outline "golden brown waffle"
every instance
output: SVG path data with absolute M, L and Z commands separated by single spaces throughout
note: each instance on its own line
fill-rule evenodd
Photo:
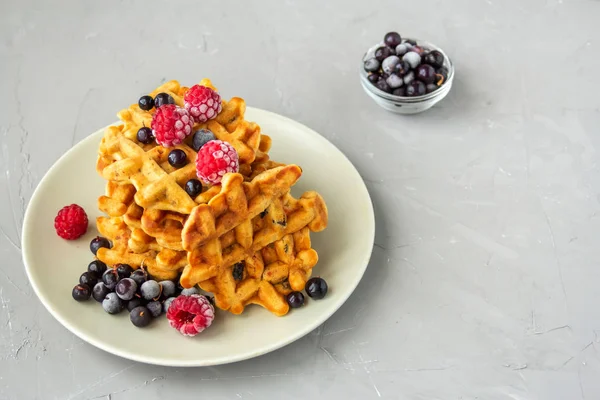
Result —
M 306 227 L 298 231 L 287 235 L 273 243 L 264 247 L 261 251 L 265 265 L 265 270 L 263 276 L 263 280 L 273 284 L 280 293 L 287 294 L 293 291 L 300 291 L 304 290 L 306 283 L 311 276 L 313 267 L 318 263 L 318 253 L 311 247 L 310 229 Z
M 182 231 L 184 223 L 189 216 L 175 212 L 153 209 L 147 209 L 142 211 L 140 226 L 134 225 L 133 227 L 141 227 L 145 233 L 157 239 L 158 243 L 162 246 L 173 250 L 180 251 L 184 251 L 182 240 Z M 294 176 L 299 171 L 298 167 L 293 166 L 285 168 L 281 168 L 268 174 L 260 175 L 264 172 L 277 167 L 283 167 L 285 165 L 268 162 L 251 172 L 252 178 L 257 180 L 251 185 L 246 185 L 250 188 L 258 187 L 256 185 L 269 185 L 277 179 L 283 179 L 284 186 L 287 178 Z M 196 197 L 195 202 L 201 204 L 205 204 L 222 192 L 222 186 L 213 186 Z M 237 183 L 237 194 L 242 195 L 243 186 L 240 180 L 235 180 Z M 231 181 L 229 181 L 227 192 L 232 193 Z M 241 214 L 238 219 L 242 218 Z
M 127 260 L 135 265 L 140 264 L 140 258 L 137 254 L 151 257 L 147 252 L 151 250 L 157 252 L 157 266 L 167 270 L 170 263 L 176 258 L 175 269 L 180 269 L 184 266 L 181 264 L 183 251 L 181 235 L 183 224 L 187 216 L 176 212 L 150 209 L 145 210 L 134 202 L 135 194 L 135 188 L 127 183 L 120 183 L 109 181 L 106 187 L 106 194 L 98 199 L 99 208 L 111 217 L 121 217 L 117 219 L 109 219 L 99 223 L 99 229 L 108 230 L 101 225 L 106 225 L 109 221 L 114 225 L 109 225 L 114 230 L 118 230 L 120 235 L 126 239 L 121 241 L 117 240 L 116 247 L 102 256 L 111 262 L 127 256 Z M 259 187 L 256 185 L 269 185 L 276 179 L 286 176 L 285 172 L 292 171 L 296 173 L 300 170 L 296 167 L 280 168 L 280 175 L 274 172 L 258 178 L 254 184 L 248 187 Z M 209 189 L 198 196 L 197 202 L 206 203 L 222 191 L 220 186 L 216 186 Z M 148 268 L 153 271 L 155 264 L 147 261 Z M 110 231 L 109 238 L 118 236 Z M 173 255 L 166 251 L 172 249 Z M 125 137 L 118 140 L 128 141 Z M 243 189 L 240 181 L 239 189 Z
M 258 304 L 279 317 L 287 314 L 289 307 L 284 296 L 294 290 L 303 290 L 305 285 L 311 274 L 312 269 L 319 259 L 315 250 L 311 248 L 310 234 L 307 226 L 299 231 L 284 237 L 234 265 L 222 269 L 216 277 L 200 283 L 201 288 L 214 294 L 217 307 L 238 314 L 242 313 L 248 304 Z
M 153 147 L 147 152 L 137 144 L 123 136 L 119 136 L 107 141 L 107 145 L 118 150 L 120 159 L 102 169 L 102 175 L 106 180 L 124 183 L 131 183 L 136 188 L 135 201 L 139 206 L 145 209 L 157 209 L 189 214 L 196 204 L 184 190 L 183 186 L 187 181 L 196 177 L 195 162 L 197 153 L 188 146 L 182 145 L 173 147 L 182 150 L 187 154 L 189 163 L 183 167 L 177 169 L 171 166 L 168 162 L 169 149 L 159 146 Z
M 238 154 L 240 164 L 249 164 L 254 162 L 261 140 L 260 127 L 255 123 L 247 121 L 243 119 L 245 111 L 245 103 L 243 99 L 234 97 L 224 105 L 222 112 L 218 114 L 216 118 L 205 123 L 195 126 L 195 128 L 204 128 L 208 129 L 214 133 L 217 139 L 230 143 L 236 150 Z
M 106 186 L 106 193 L 98 199 L 99 209 L 108 214 L 110 218 L 102 217 L 97 220 L 97 226 L 101 234 L 113 241 L 113 245 L 111 249 L 102 250 L 98 256 L 102 261 L 111 265 L 118 263 L 131 264 L 135 269 L 144 263 L 150 273 L 158 279 L 172 279 L 181 271 L 187 262 L 187 254 L 179 249 L 166 246 L 160 240 L 149 235 L 141 229 L 144 210 L 133 201 L 135 189 L 131 184 L 121 184 L 109 181 Z
M 315 232 L 323 230 L 327 225 L 328 215 L 325 202 L 317 192 L 307 192 L 298 199 L 293 198 L 289 192 L 272 192 L 272 196 L 266 196 L 257 189 L 249 190 L 245 186 L 243 196 L 237 188 L 232 190 L 224 184 L 220 195 L 215 196 L 208 204 L 198 206 L 187 220 L 182 233 L 184 249 L 189 252 L 188 257 L 189 264 L 183 271 L 180 282 L 185 287 L 189 287 L 218 275 L 222 269 L 232 265 L 252 255 L 266 246 L 306 227 Z M 230 180 L 236 179 L 236 175 L 229 175 Z M 272 169 L 265 174 L 271 173 L 280 169 Z M 270 186 L 268 190 L 272 191 L 274 186 Z M 283 181 L 276 178 L 276 183 Z
M 209 128 L 218 139 L 228 142 L 236 149 L 240 162 L 240 173 L 226 175 L 221 185 L 207 187 L 195 198 L 190 198 L 183 187 L 188 180 L 196 178 L 195 163 L 197 155 L 191 146 L 191 137 L 177 147 L 187 153 L 189 164 L 176 170 L 166 160 L 171 150 L 155 144 L 142 144 L 137 141 L 137 132 L 142 126 L 150 127 L 154 110 L 144 111 L 134 104 L 118 113 L 121 124 L 106 128 L 100 147 L 96 169 L 107 181 L 105 194 L 98 199 L 98 207 L 109 216 L 97 218 L 98 231 L 113 242 L 113 247 L 99 249 L 97 257 L 109 265 L 125 263 L 137 268 L 144 266 L 155 279 L 174 279 L 181 273 L 180 283 L 187 288 L 197 284 L 214 293 L 219 307 L 238 314 L 249 304 L 259 304 L 278 316 L 286 314 L 289 308 L 284 296 L 293 290 L 302 290 L 318 259 L 316 251 L 310 247 L 310 231 L 321 231 L 327 226 L 327 207 L 318 192 L 307 192 L 297 200 L 291 196 L 290 189 L 300 177 L 302 171 L 298 166 L 281 164 L 270 160 L 271 137 L 262 134 L 259 125 L 245 120 L 246 105 L 243 99 L 235 97 L 223 103 L 223 109 L 216 118 L 203 124 L 195 124 L 194 129 Z M 175 81 L 168 81 L 149 94 L 154 97 L 161 92 L 170 93 L 178 106 L 183 106 L 183 98 L 188 89 Z M 233 266 L 243 262 L 243 271 L 233 276 Z M 208 79 L 199 83 L 217 90 Z
M 125 126 L 111 126 L 106 131 L 100 147 L 100 155 L 97 164 L 97 170 L 106 180 L 122 184 L 131 184 L 136 188 L 135 200 L 138 205 L 145 209 L 172 211 L 187 215 L 196 204 L 182 188 L 188 180 L 196 178 L 195 160 L 198 154 L 185 143 L 175 147 L 184 151 L 189 161 L 187 165 L 178 169 L 171 166 L 168 162 L 169 149 L 159 146 L 146 145 L 142 147 L 123 133 Z M 262 165 L 268 165 L 266 153 L 260 152 L 261 160 L 265 160 Z M 247 175 L 254 177 L 251 167 L 245 169 Z M 269 138 L 263 148 L 268 149 Z
M 126 183 L 120 183 L 109 181 L 106 185 L 105 195 L 99 197 L 98 202 L 98 208 L 107 214 L 112 217 L 122 216 L 126 213 L 129 206 L 132 203 L 135 192 L 135 188 L 133 185 Z
M 239 226 L 247 230 L 251 228 L 251 219 L 265 210 L 274 200 L 288 192 L 301 176 L 301 169 L 294 165 L 288 165 L 266 171 L 248 183 L 244 183 L 244 178 L 239 174 L 226 174 L 223 179 L 218 193 L 205 204 L 201 204 L 194 208 L 184 227 L 182 234 L 183 248 L 191 251 Z
M 171 280 L 177 277 L 187 263 L 186 252 L 179 252 L 168 249 L 161 248 L 154 239 L 145 234 L 142 230 L 138 229 L 133 231 L 123 222 L 122 218 L 116 217 L 109 218 L 105 217 L 98 217 L 96 222 L 100 234 L 112 241 L 112 248 L 100 248 L 97 253 L 97 258 L 108 265 L 113 266 L 120 263 L 127 264 L 136 269 L 143 265 L 156 280 Z

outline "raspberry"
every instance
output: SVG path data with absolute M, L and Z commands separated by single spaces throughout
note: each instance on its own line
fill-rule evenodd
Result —
M 209 184 L 219 184 L 226 173 L 234 173 L 239 171 L 239 161 L 237 152 L 229 143 L 219 140 L 212 140 L 203 145 L 198 153 L 196 165 L 197 176 L 203 181 Z
M 190 115 L 199 123 L 203 123 L 216 117 L 218 113 L 220 113 L 222 109 L 221 97 L 217 92 L 207 87 L 199 85 L 193 85 L 184 96 L 184 103 L 185 109 L 189 111 Z
M 171 302 L 167 312 L 167 318 L 171 326 L 176 329 L 185 336 L 194 336 L 210 326 L 214 319 L 214 308 L 206 297 L 198 294 L 193 294 L 188 296 L 184 295 L 180 295 Z
M 170 147 L 178 145 L 182 143 L 186 137 L 192 133 L 193 121 L 188 112 L 188 111 L 173 104 L 168 104 L 158 108 L 153 116 L 151 124 L 152 130 L 157 143 L 165 147 Z
M 80 237 L 86 233 L 88 226 L 88 218 L 83 208 L 75 204 L 71 204 L 71 205 L 63 207 L 58 213 L 54 221 L 54 226 L 57 233 L 60 237 L 69 240 L 74 240 Z

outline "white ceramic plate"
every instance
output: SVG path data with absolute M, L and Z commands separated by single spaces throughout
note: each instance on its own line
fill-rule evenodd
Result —
M 314 301 L 309 299 L 303 308 L 292 310 L 284 317 L 276 317 L 258 306 L 250 306 L 239 317 L 220 310 L 211 328 L 193 338 L 184 337 L 170 327 L 164 316 L 143 330 L 132 326 L 126 311 L 116 316 L 105 313 L 100 304 L 94 301 L 79 303 L 72 299 L 71 290 L 94 257 L 89 250 L 89 242 L 97 233 L 94 222 L 101 213 L 97 209 L 97 198 L 104 193 L 104 182 L 95 171 L 97 149 L 103 130 L 96 132 L 75 146 L 56 162 L 39 184 L 31 200 L 25 216 L 23 234 L 23 251 L 25 267 L 33 288 L 50 313 L 68 329 L 87 342 L 113 354 L 144 363 L 173 366 L 201 366 L 222 364 L 252 358 L 280 348 L 306 335 L 327 320 L 349 297 L 361 279 L 369 261 L 374 240 L 374 213 L 368 192 L 359 174 L 350 162 L 338 149 L 317 133 L 294 121 L 266 111 L 248 108 L 247 118 L 258 123 L 273 140 L 271 155 L 274 160 L 301 165 L 304 174 L 292 191 L 296 196 L 307 190 L 315 190 L 321 193 L 327 203 L 330 217 L 328 229 L 311 235 L 320 259 L 313 272 L 328 281 L 329 292 L 323 300 Z M 85 236 L 75 241 L 62 240 L 55 233 L 53 223 L 57 210 L 73 202 L 83 206 L 90 219 L 90 228 Z

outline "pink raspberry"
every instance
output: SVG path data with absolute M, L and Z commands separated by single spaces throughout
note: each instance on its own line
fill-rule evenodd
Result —
M 237 152 L 229 143 L 219 140 L 211 140 L 205 144 L 200 148 L 196 162 L 196 166 L 197 176 L 203 181 L 208 184 L 219 184 L 226 173 L 236 173 L 239 169 L 239 161 Z
M 74 240 L 80 237 L 86 233 L 88 226 L 88 218 L 83 208 L 75 204 L 71 204 L 71 205 L 63 207 L 58 213 L 54 221 L 55 230 L 60 237 L 67 240 Z
M 153 116 L 151 124 L 152 130 L 157 143 L 165 147 L 170 147 L 178 145 L 182 143 L 186 137 L 192 133 L 193 125 L 193 121 L 188 111 L 173 104 L 167 104 L 158 108 Z
M 221 97 L 217 92 L 207 87 L 199 85 L 193 85 L 184 96 L 184 105 L 196 122 L 203 123 L 216 117 L 218 113 L 220 113 L 222 109 Z
M 181 295 L 173 300 L 167 311 L 167 317 L 171 326 L 176 329 L 184 336 L 194 336 L 210 326 L 214 319 L 214 315 L 215 311 L 213 306 L 205 296 L 195 294 L 190 295 Z

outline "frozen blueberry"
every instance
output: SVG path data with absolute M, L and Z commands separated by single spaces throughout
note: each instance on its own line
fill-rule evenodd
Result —
M 375 72 L 379 69 L 380 65 L 380 63 L 377 59 L 373 58 L 369 59 L 364 62 L 364 69 L 368 72 Z
M 149 144 L 153 142 L 154 141 L 154 137 L 151 129 L 147 127 L 143 127 L 138 130 L 136 137 L 137 136 L 138 141 L 145 144 Z
M 183 150 L 179 149 L 174 149 L 169 153 L 168 157 L 168 161 L 170 165 L 176 168 L 180 168 L 184 166 L 188 163 L 188 159 L 186 154 Z
M 134 308 L 145 305 L 146 303 L 141 298 L 137 297 L 133 297 L 132 299 L 127 302 L 127 307 L 128 311 L 132 311 Z
M 149 310 L 153 317 L 158 317 L 162 314 L 163 308 L 162 304 L 160 302 L 156 301 L 150 301 L 146 306 L 148 310 Z
M 160 93 L 155 96 L 154 103 L 154 107 L 158 108 L 166 104 L 174 104 L 175 102 L 173 98 L 173 97 L 166 93 Z
M 413 80 L 406 88 L 406 96 L 409 97 L 413 97 L 420 96 L 426 94 L 426 87 L 424 83 L 418 80 Z
M 92 288 L 95 286 L 98 281 L 98 277 L 95 273 L 87 271 L 80 276 L 79 281 L 80 284 L 85 284 Z
M 130 319 L 133 324 L 137 327 L 144 327 L 150 324 L 152 319 L 152 315 L 150 311 L 147 307 L 141 306 L 133 308 L 130 312 Z
M 394 70 L 395 66 L 400 62 L 400 58 L 397 56 L 393 55 L 388 57 L 382 62 L 382 69 L 385 73 L 390 74 L 395 71 Z
M 411 71 L 403 77 L 404 83 L 406 85 L 410 84 L 415 78 L 415 75 L 413 71 Z
M 402 60 L 408 62 L 411 67 L 413 69 L 417 67 L 421 62 L 421 56 L 417 53 L 413 51 L 410 51 L 403 55 Z
M 394 69 L 394 73 L 399 76 L 403 76 L 410 72 L 411 67 L 410 66 L 406 61 L 401 61 L 396 64 Z
M 385 79 L 383 77 L 379 79 L 375 85 L 377 88 L 387 93 L 391 93 L 392 89 L 390 87 L 387 83 Z
M 404 42 L 406 44 L 408 44 L 412 46 L 416 46 L 417 44 L 417 42 L 415 40 L 411 39 L 405 39 Z
M 304 305 L 305 300 L 304 296 L 301 292 L 295 291 L 290 293 L 286 296 L 286 298 L 288 303 L 291 308 L 298 308 Z
M 176 286 L 174 282 L 167 280 L 159 282 L 159 283 L 162 287 L 162 295 L 166 297 L 169 297 L 175 294 L 176 290 Z
M 143 269 L 141 268 L 134 271 L 133 272 L 130 277 L 132 279 L 137 283 L 138 288 L 142 286 L 143 283 L 147 281 L 148 277 L 147 272 Z
M 92 294 L 93 298 L 98 302 L 102 302 L 105 298 L 107 294 L 111 292 L 111 290 L 103 283 L 105 282 L 99 282 L 93 287 Z
M 121 299 L 117 295 L 116 293 L 108 293 L 102 303 L 102 305 L 105 311 L 110 314 L 117 314 L 122 311 L 123 307 L 123 303 Z
M 328 286 L 325 280 L 319 277 L 315 277 L 308 280 L 305 286 L 305 289 L 308 295 L 309 296 L 314 299 L 322 299 L 326 295 L 328 290 Z
M 391 74 L 386 80 L 387 84 L 393 89 L 399 88 L 399 87 L 403 85 L 403 79 L 400 77 L 394 74 Z
M 107 269 L 107 268 L 106 264 L 99 260 L 93 260 L 88 266 L 88 271 L 96 274 L 97 277 L 102 277 L 102 276 Z
M 376 59 L 377 60 L 381 62 L 386 58 L 392 55 L 392 51 L 389 47 L 385 46 L 382 46 L 377 49 L 376 49 L 374 54 Z
M 111 248 L 111 245 L 107 238 L 102 237 L 98 236 L 91 240 L 90 245 L 90 249 L 93 254 L 96 255 L 99 248 Z
M 410 47 L 405 44 L 398 44 L 400 45 L 396 46 L 395 51 L 397 56 L 402 56 L 408 52 Z
M 133 279 L 129 278 L 124 278 L 119 281 L 115 287 L 115 291 L 119 297 L 123 300 L 131 300 L 134 296 L 137 290 L 137 283 Z
M 175 297 L 170 297 L 166 299 L 163 304 L 163 311 L 165 314 L 168 310 L 171 304 L 175 299 Z
M 90 287 L 86 284 L 78 284 L 73 288 L 72 293 L 72 297 L 77 301 L 85 301 L 89 299 L 91 294 L 91 291 Z
M 197 287 L 193 286 L 195 287 L 184 289 L 181 292 L 182 296 L 183 295 L 189 296 L 193 294 L 198 294 L 200 293 Z
M 143 283 L 140 290 L 141 294 L 143 298 L 149 301 L 160 298 L 161 292 L 161 287 L 157 281 L 150 280 Z
M 442 53 L 436 50 L 431 51 L 431 52 L 424 56 L 424 61 L 425 63 L 429 64 L 435 68 L 439 68 L 443 66 L 444 61 L 444 57 Z
M 401 42 L 402 40 L 400 34 L 396 32 L 388 32 L 384 37 L 384 43 L 388 46 L 392 48 L 397 48 L 395 47 L 402 43 Z
M 115 287 L 118 281 L 120 280 L 117 273 L 115 269 L 107 269 L 109 270 L 105 271 L 102 277 L 102 280 L 105 284 L 108 289 L 112 291 Z
M 116 266 L 116 270 L 119 277 L 119 279 L 128 278 L 129 278 L 134 270 L 133 269 L 130 265 L 126 264 L 119 264 Z
M 199 195 L 202 191 L 202 186 L 201 182 L 197 179 L 191 179 L 186 182 L 185 187 L 186 193 L 193 199 Z
M 210 130 L 206 129 L 201 129 L 197 131 L 194 134 L 192 142 L 192 147 L 193 147 L 195 151 L 199 151 L 202 146 L 208 142 L 216 139 L 216 137 Z
M 436 73 L 435 69 L 431 66 L 427 64 L 422 64 L 417 67 L 416 72 L 416 78 L 423 82 L 427 84 L 433 83 L 434 82 L 436 77 Z
M 148 111 L 154 107 L 154 99 L 150 96 L 146 95 L 141 97 L 138 101 L 139 108 L 145 111 Z

